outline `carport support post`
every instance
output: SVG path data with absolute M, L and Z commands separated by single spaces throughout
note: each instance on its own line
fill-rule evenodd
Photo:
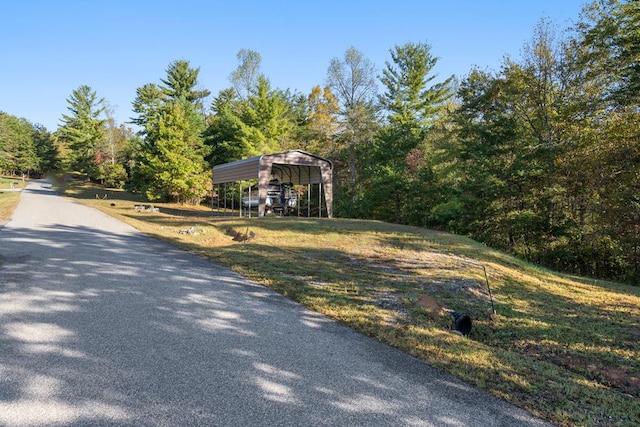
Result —
M 308 213 L 307 217 L 309 218 L 310 216 L 311 207 L 310 209 L 311 198 L 311 194 L 310 192 L 311 186 L 312 185 L 308 184 L 307 192 L 308 198 Z
M 271 163 L 267 163 L 259 165 L 258 176 L 258 186 L 259 198 L 258 213 L 258 217 L 264 217 L 266 214 L 266 202 L 270 177 L 272 171 L 272 167 Z
M 322 183 L 319 183 L 319 218 L 323 217 L 322 216 Z
M 239 216 L 241 217 L 243 216 L 242 209 L 243 205 L 242 200 L 243 188 L 242 181 L 240 181 L 240 185 L 239 204 Z

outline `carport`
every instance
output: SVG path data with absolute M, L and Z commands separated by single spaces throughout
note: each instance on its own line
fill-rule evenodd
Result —
M 322 216 L 322 201 L 324 200 L 327 217 L 332 218 L 332 179 L 333 165 L 331 161 L 315 155 L 299 150 L 292 150 L 284 152 L 263 155 L 215 166 L 213 168 L 213 187 L 218 186 L 218 204 L 220 203 L 221 185 L 227 185 L 231 183 L 234 187 L 236 182 L 258 180 L 258 216 L 264 216 L 268 185 L 271 179 L 275 179 L 295 185 L 307 185 L 309 190 L 311 185 L 318 185 L 319 203 L 319 216 Z M 238 200 L 238 206 L 242 216 L 242 203 Z M 235 207 L 232 201 L 232 212 Z

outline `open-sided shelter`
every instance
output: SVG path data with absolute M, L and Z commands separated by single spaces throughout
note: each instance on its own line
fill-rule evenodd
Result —
M 282 182 L 287 182 L 298 185 L 318 184 L 324 196 L 328 218 L 332 218 L 332 181 L 333 165 L 331 161 L 300 150 L 291 150 L 285 152 L 263 155 L 220 165 L 213 166 L 213 185 L 258 179 L 259 202 L 258 211 L 258 216 L 264 216 L 267 193 L 267 189 L 270 179 L 276 178 Z

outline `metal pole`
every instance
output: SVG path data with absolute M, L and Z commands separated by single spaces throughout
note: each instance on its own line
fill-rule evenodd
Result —
M 239 203 L 239 207 L 240 217 L 244 216 L 243 215 L 242 211 L 243 205 L 242 201 L 243 189 L 242 181 L 240 181 L 240 186 Z
M 226 217 L 227 209 L 227 184 L 229 184 L 225 182 L 224 191 L 224 207 L 225 215 Z
M 492 309 L 493 314 L 496 314 L 496 312 L 493 299 L 492 294 L 490 287 L 488 278 L 485 266 L 483 265 L 482 267 L 483 269 L 486 282 L 490 298 Z
M 319 211 L 319 218 L 323 217 L 322 216 L 322 183 L 320 183 L 318 184 L 319 192 L 319 207 L 318 205 Z
M 232 196 L 231 211 L 232 216 L 235 209 L 235 181 L 233 181 L 232 184 Z
M 308 213 L 307 217 L 310 218 L 310 214 L 311 208 L 310 204 L 311 202 L 311 195 L 310 191 L 311 187 L 311 184 L 308 184 L 307 194 L 308 194 Z

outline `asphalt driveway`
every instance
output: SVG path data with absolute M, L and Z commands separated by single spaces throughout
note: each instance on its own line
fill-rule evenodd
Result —
M 0 233 L 0 426 L 315 426 L 539 426 L 546 425 L 525 412 L 468 385 L 405 354 L 348 329 L 226 269 L 151 238 L 98 211 L 57 196 L 43 180 L 29 183 L 12 218 Z

